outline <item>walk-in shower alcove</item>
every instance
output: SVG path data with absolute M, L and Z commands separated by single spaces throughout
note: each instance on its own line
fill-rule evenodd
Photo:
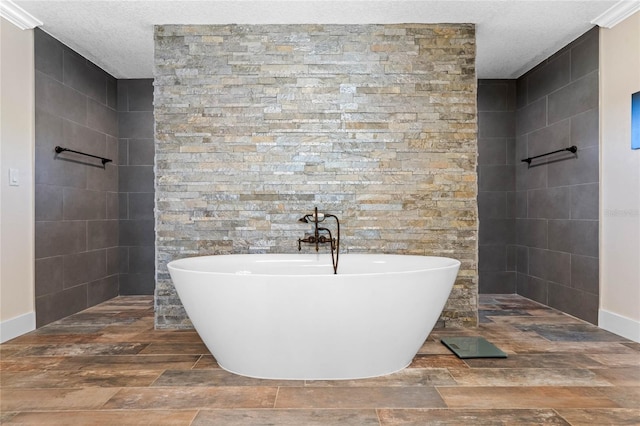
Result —
M 474 25 L 399 24 L 395 25 L 255 25 L 157 26 L 155 32 L 154 102 L 156 163 L 156 325 L 159 329 L 192 327 L 173 287 L 166 266 L 170 260 L 199 255 L 253 253 L 298 253 L 297 240 L 310 226 L 297 220 L 313 206 L 340 216 L 342 253 L 379 253 L 442 256 L 461 260 L 460 272 L 440 319 L 450 326 L 473 326 L 477 324 L 477 139 L 476 114 L 475 33 Z

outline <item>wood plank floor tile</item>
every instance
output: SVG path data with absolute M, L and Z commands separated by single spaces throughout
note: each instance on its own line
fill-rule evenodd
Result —
M 520 408 L 593 408 L 601 407 L 606 408 L 621 408 L 618 404 L 605 396 L 594 387 L 503 387 L 490 386 L 492 387 L 439 387 L 438 390 L 449 408 L 489 408 L 493 409 Z
M 195 370 L 170 370 L 164 371 L 160 377 L 153 383 L 153 387 L 198 386 L 250 386 L 255 387 L 300 386 L 304 386 L 304 381 L 298 380 L 274 380 L 258 379 L 242 376 L 228 372 L 222 369 L 212 369 L 206 370 L 199 369 Z
M 604 366 L 609 367 L 635 367 L 640 369 L 640 354 L 636 353 L 627 354 L 613 353 L 607 354 L 589 354 L 588 357 L 598 362 Z
M 392 374 L 377 377 L 352 380 L 309 380 L 305 382 L 305 386 L 340 387 L 376 387 L 399 386 L 406 386 L 410 387 L 419 386 L 438 386 L 455 385 L 456 383 L 446 368 L 437 368 L 411 369 L 407 368 Z
M 3 388 L 0 391 L 0 412 L 15 411 L 70 410 L 76 410 L 97 409 L 102 406 L 119 391 L 119 388 L 95 388 L 57 389 L 17 389 Z
M 456 356 L 450 353 L 449 355 L 423 355 L 421 354 L 416 356 L 408 367 L 409 368 L 468 368 L 467 364 Z
M 29 372 L 2 372 L 0 376 L 2 383 L 3 389 L 20 388 L 70 388 L 93 387 L 125 387 L 130 386 L 134 387 L 149 386 L 160 376 L 163 370 L 102 370 L 98 371 L 84 370 L 79 371 L 67 370 L 49 370 L 51 371 Z
M 12 418 L 2 424 L 40 425 L 155 425 L 180 425 L 184 426 L 190 425 L 197 414 L 198 410 L 125 410 L 96 410 L 92 411 L 71 411 L 57 412 L 53 411 L 37 412 L 23 412 L 15 414 Z
M 201 410 L 191 426 L 206 426 L 213 425 L 236 426 L 269 425 L 292 426 L 379 426 L 376 410 L 357 410 L 323 409 L 308 410 L 304 409 L 291 410 L 283 409 L 263 409 L 259 410 Z
M 106 409 L 121 409 L 125 410 L 138 409 L 182 409 L 205 408 L 236 408 L 240 409 L 255 408 L 273 408 L 278 388 L 274 387 L 155 387 L 151 388 L 127 388 L 119 391 L 102 407 Z
M 488 358 L 466 359 L 465 363 L 473 368 L 575 368 L 600 368 L 605 366 L 583 354 L 564 354 L 550 353 L 545 355 L 537 354 L 513 354 L 508 356 L 508 358 Z
M 110 370 L 114 369 L 121 370 L 155 370 L 178 369 L 191 369 L 199 359 L 199 355 L 107 355 L 103 356 L 85 356 L 65 357 L 58 366 L 59 369 L 96 370 Z
M 286 387 L 279 390 L 275 408 L 347 408 L 351 409 L 366 408 L 433 408 L 446 407 L 443 401 L 434 387 L 306 387 L 302 388 L 294 387 Z
M 142 354 L 194 354 L 198 355 L 209 354 L 209 351 L 203 342 L 174 342 L 168 343 L 164 342 L 162 343 L 151 343 L 139 353 Z
M 593 370 L 596 375 L 603 378 L 616 386 L 638 386 L 640 383 L 640 368 L 634 367 L 617 367 L 613 368 L 598 368 Z
M 548 425 L 566 426 L 569 424 L 552 409 L 478 409 L 474 410 L 470 409 L 382 409 L 378 411 L 381 426 L 393 425 L 438 426 L 442 425 L 451 426 L 481 426 L 508 425 L 529 426 Z
M 484 368 L 480 369 L 450 369 L 449 371 L 457 383 L 462 386 L 611 386 L 611 383 L 603 378 L 599 377 L 593 372 L 587 369 L 565 368 L 558 369 L 550 368 Z
M 640 385 L 634 385 L 636 386 L 614 387 L 599 388 L 600 392 L 623 408 L 635 408 L 640 409 Z
M 57 344 L 37 345 L 31 346 L 20 353 L 21 356 L 73 356 L 92 355 L 96 356 L 105 355 L 126 355 L 137 354 L 147 346 L 147 343 L 117 343 L 109 344 L 105 343 L 83 344 L 72 344 L 66 343 L 64 344 Z
M 209 354 L 210 355 L 201 355 L 193 369 L 216 369 L 221 367 L 219 365 L 213 356 Z
M 630 409 L 616 409 L 618 408 L 608 409 L 604 408 L 600 409 L 594 409 L 586 408 L 584 409 L 558 409 L 557 412 L 573 426 L 613 425 L 620 426 L 624 425 L 633 426 L 640 425 L 640 408 Z

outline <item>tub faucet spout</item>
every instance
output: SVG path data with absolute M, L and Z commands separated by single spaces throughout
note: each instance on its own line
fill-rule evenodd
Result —
M 330 244 L 334 274 L 337 274 L 339 254 L 340 236 L 340 225 L 338 217 L 331 214 L 319 213 L 316 206 L 313 214 L 308 214 L 299 219 L 300 222 L 314 224 L 314 230 L 313 234 L 307 234 L 302 238 L 298 238 L 298 246 L 299 252 L 302 248 L 302 242 L 315 245 L 315 250 L 319 252 L 319 246 L 323 244 Z M 336 222 L 336 238 L 334 238 L 329 228 L 318 226 L 327 218 L 333 218 Z

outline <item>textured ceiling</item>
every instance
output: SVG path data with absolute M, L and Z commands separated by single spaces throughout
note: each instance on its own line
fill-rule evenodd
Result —
M 496 1 L 372 0 L 315 0 L 311 1 L 299 0 L 277 1 L 264 0 L 154 1 L 98 1 L 94 0 L 74 1 L 41 1 L 25 0 L 13 2 L 43 22 L 41 28 L 118 78 L 149 78 L 153 76 L 153 26 L 160 24 L 290 24 L 315 23 L 338 24 L 425 23 L 475 23 L 477 31 L 477 73 L 479 78 L 516 78 L 592 27 L 591 21 L 619 2 L 593 0 L 551 1 L 537 0 L 529 1 L 507 0 Z

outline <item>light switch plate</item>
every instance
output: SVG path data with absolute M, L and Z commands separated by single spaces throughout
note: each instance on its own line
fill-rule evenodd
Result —
M 19 186 L 18 171 L 18 169 L 10 168 L 9 171 L 9 185 L 12 186 Z

